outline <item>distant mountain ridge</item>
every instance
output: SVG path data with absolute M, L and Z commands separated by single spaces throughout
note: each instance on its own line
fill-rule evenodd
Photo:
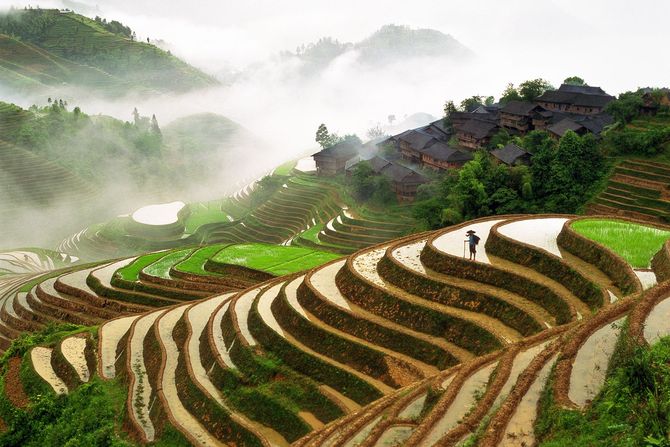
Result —
M 112 94 L 130 91 L 161 92 L 181 92 L 216 85 L 215 79 L 155 46 L 149 43 L 135 41 L 128 28 L 117 22 L 90 19 L 74 12 L 51 9 L 27 9 L 23 10 L 11 10 L 0 15 L 0 83 L 14 89 L 25 90 L 43 86 L 57 86 L 70 85 L 91 88 L 97 91 Z M 116 28 L 124 32 L 113 32 Z
M 330 37 L 321 38 L 316 42 L 298 47 L 294 53 L 288 52 L 283 55 L 297 57 L 307 64 L 310 68 L 323 68 L 336 58 L 349 51 L 359 51 L 358 62 L 365 65 L 380 66 L 406 58 L 432 57 L 465 58 L 472 56 L 473 52 L 450 35 L 434 29 L 414 29 L 407 26 L 390 24 L 383 26 L 368 37 L 356 43 L 339 41 Z

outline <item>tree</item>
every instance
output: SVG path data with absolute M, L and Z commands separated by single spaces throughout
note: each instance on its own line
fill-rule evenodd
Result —
M 549 82 L 543 79 L 539 78 L 538 79 L 530 80 L 524 82 L 519 85 L 518 92 L 524 101 L 532 102 L 538 97 L 542 95 L 545 91 L 554 89 Z
M 150 131 L 154 134 L 162 137 L 162 133 L 159 127 L 155 114 L 152 115 Z
M 317 129 L 315 141 L 324 149 L 332 145 L 332 138 L 325 124 L 321 123 Z
M 636 92 L 629 92 L 631 91 L 620 94 L 618 98 L 612 101 L 606 106 L 605 111 L 613 116 L 618 121 L 624 124 L 628 123 L 638 116 L 641 108 L 644 102 L 640 94 Z
M 508 102 L 516 100 L 522 100 L 521 96 L 517 90 L 512 83 L 509 83 L 503 92 L 499 101 L 501 104 L 505 104 Z
M 493 105 L 495 102 L 495 98 L 492 96 L 487 96 L 484 103 L 486 106 L 490 106 Z
M 453 113 L 460 111 L 458 109 L 452 100 L 445 101 L 444 110 L 444 115 L 443 119 L 444 125 L 447 129 L 451 129 L 453 124 L 451 118 Z
M 460 109 L 467 112 L 470 112 L 474 110 L 479 106 L 483 105 L 482 97 L 477 95 L 464 99 L 460 104 Z
M 563 84 L 573 85 L 578 86 L 585 86 L 587 85 L 583 78 L 582 78 L 578 76 L 572 76 L 565 79 L 564 78 Z
M 136 107 L 133 110 L 132 114 L 134 122 L 134 123 L 136 126 L 140 124 L 141 120 L 141 117 Z
M 378 124 L 373 127 L 372 127 L 367 131 L 366 135 L 368 139 L 373 140 L 379 138 L 380 138 L 386 135 L 385 131 L 382 128 L 380 124 Z

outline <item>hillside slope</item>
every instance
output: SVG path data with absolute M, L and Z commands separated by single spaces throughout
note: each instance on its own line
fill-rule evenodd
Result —
M 30 9 L 9 11 L 0 17 L 0 64 L 7 72 L 0 79 L 12 85 L 21 84 L 22 80 L 27 84 L 86 86 L 110 93 L 116 93 L 132 90 L 178 92 L 215 85 L 217 81 L 168 53 L 148 43 L 135 41 L 132 37 L 109 31 L 102 23 L 71 12 L 61 12 L 57 10 Z
M 126 398 L 123 416 L 107 415 L 102 420 L 144 442 L 172 443 L 179 432 L 182 444 L 263 446 L 440 445 L 525 446 L 552 439 L 555 424 L 592 424 L 581 411 L 590 411 L 607 383 L 607 367 L 626 352 L 622 340 L 640 345 L 641 349 L 670 333 L 664 318 L 670 302 L 670 252 L 666 243 L 654 258 L 652 271 L 634 269 L 613 251 L 577 233 L 574 215 L 495 216 L 383 243 L 312 268 L 301 262 L 313 255 L 286 248 L 287 258 L 259 247 L 247 261 L 224 245 L 176 250 L 58 272 L 4 283 L 0 325 L 0 341 L 12 355 L 2 382 L 8 394 L 6 405 L 0 406 L 0 416 L 15 437 L 23 433 L 25 420 L 42 421 L 43 415 L 25 404 L 64 393 L 74 396 L 60 402 L 74 411 L 84 391 L 105 385 Z M 580 433 L 584 445 L 608 445 L 625 439 L 627 446 L 665 431 L 665 426 L 636 432 L 636 415 L 627 415 L 599 433 Z M 481 237 L 477 263 L 462 258 L 464 230 L 474 228 Z M 10 345 L 10 340 L 23 330 L 40 331 L 29 343 Z M 291 265 L 286 276 L 268 278 L 268 270 Z M 98 331 L 66 325 L 101 325 Z M 618 237 L 635 244 L 634 233 Z M 27 433 L 25 439 L 37 439 L 42 433 Z M 609 444 L 588 443 L 598 437 Z M 55 337 L 53 328 L 68 328 Z

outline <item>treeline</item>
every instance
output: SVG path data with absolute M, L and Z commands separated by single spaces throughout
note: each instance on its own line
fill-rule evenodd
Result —
M 597 141 L 592 135 L 580 136 L 570 131 L 558 142 L 543 131 L 533 131 L 522 138 L 518 138 L 514 141 L 533 155 L 533 163 L 529 166 L 524 165 L 511 167 L 496 163 L 486 149 L 478 150 L 473 161 L 466 163 L 459 171 L 447 171 L 434 181 L 420 187 L 413 209 L 414 216 L 422 222 L 426 228 L 436 228 L 487 215 L 523 213 L 575 213 L 595 191 L 598 183 L 605 173 L 605 162 Z

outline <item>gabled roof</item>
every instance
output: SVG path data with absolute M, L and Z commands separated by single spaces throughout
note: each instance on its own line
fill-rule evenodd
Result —
M 401 141 L 403 141 L 410 145 L 410 147 L 416 150 L 420 150 L 424 148 L 437 141 L 437 140 L 434 136 L 422 131 L 417 130 L 413 130 L 398 138 Z
M 472 134 L 475 138 L 479 139 L 484 138 L 490 135 L 499 126 L 494 122 L 484 120 L 474 119 L 470 119 L 462 125 L 460 129 L 460 133 Z
M 440 119 L 432 122 L 428 125 L 435 127 L 439 129 L 446 134 L 449 135 L 450 133 L 449 129 L 445 127 L 443 118 Z
M 396 163 L 391 162 L 390 164 L 385 167 L 381 170 L 381 174 L 387 177 L 393 181 L 399 183 L 424 183 L 427 181 L 424 176 L 406 167 Z
M 312 155 L 320 157 L 327 156 L 342 159 L 350 159 L 358 154 L 359 146 L 346 141 L 344 141 L 324 149 L 321 151 Z
M 451 137 L 451 134 L 443 129 L 443 127 L 437 126 L 432 123 L 427 125 L 416 130 L 425 133 L 435 137 L 436 139 L 446 141 Z
M 516 115 L 526 116 L 530 115 L 533 111 L 542 109 L 536 104 L 530 102 L 513 100 L 508 102 L 501 110 L 501 113 L 504 113 Z
M 530 157 L 530 153 L 518 146 L 512 143 L 510 143 L 504 147 L 491 151 L 491 155 L 507 165 L 511 165 L 515 164 L 517 160 L 522 157 Z
M 471 152 L 455 148 L 445 143 L 439 142 L 422 151 L 422 153 L 436 160 L 451 162 L 466 162 L 472 160 L 473 156 Z
M 580 130 L 586 128 L 580 124 L 569 118 L 566 118 L 553 125 L 547 128 L 548 131 L 560 137 L 562 137 L 569 129 L 576 132 Z
M 602 88 L 593 86 L 583 85 L 584 86 L 579 85 L 563 84 L 559 87 L 558 91 L 568 92 L 573 93 L 578 93 L 592 95 L 602 95 L 609 96 Z
M 608 95 L 600 95 L 579 93 L 555 90 L 553 91 L 547 91 L 542 95 L 536 99 L 536 102 L 545 102 L 567 104 L 590 107 L 603 107 L 615 98 Z
M 376 156 L 368 160 L 373 170 L 374 171 L 378 173 L 380 172 L 391 163 L 391 162 L 382 158 L 378 156 Z

